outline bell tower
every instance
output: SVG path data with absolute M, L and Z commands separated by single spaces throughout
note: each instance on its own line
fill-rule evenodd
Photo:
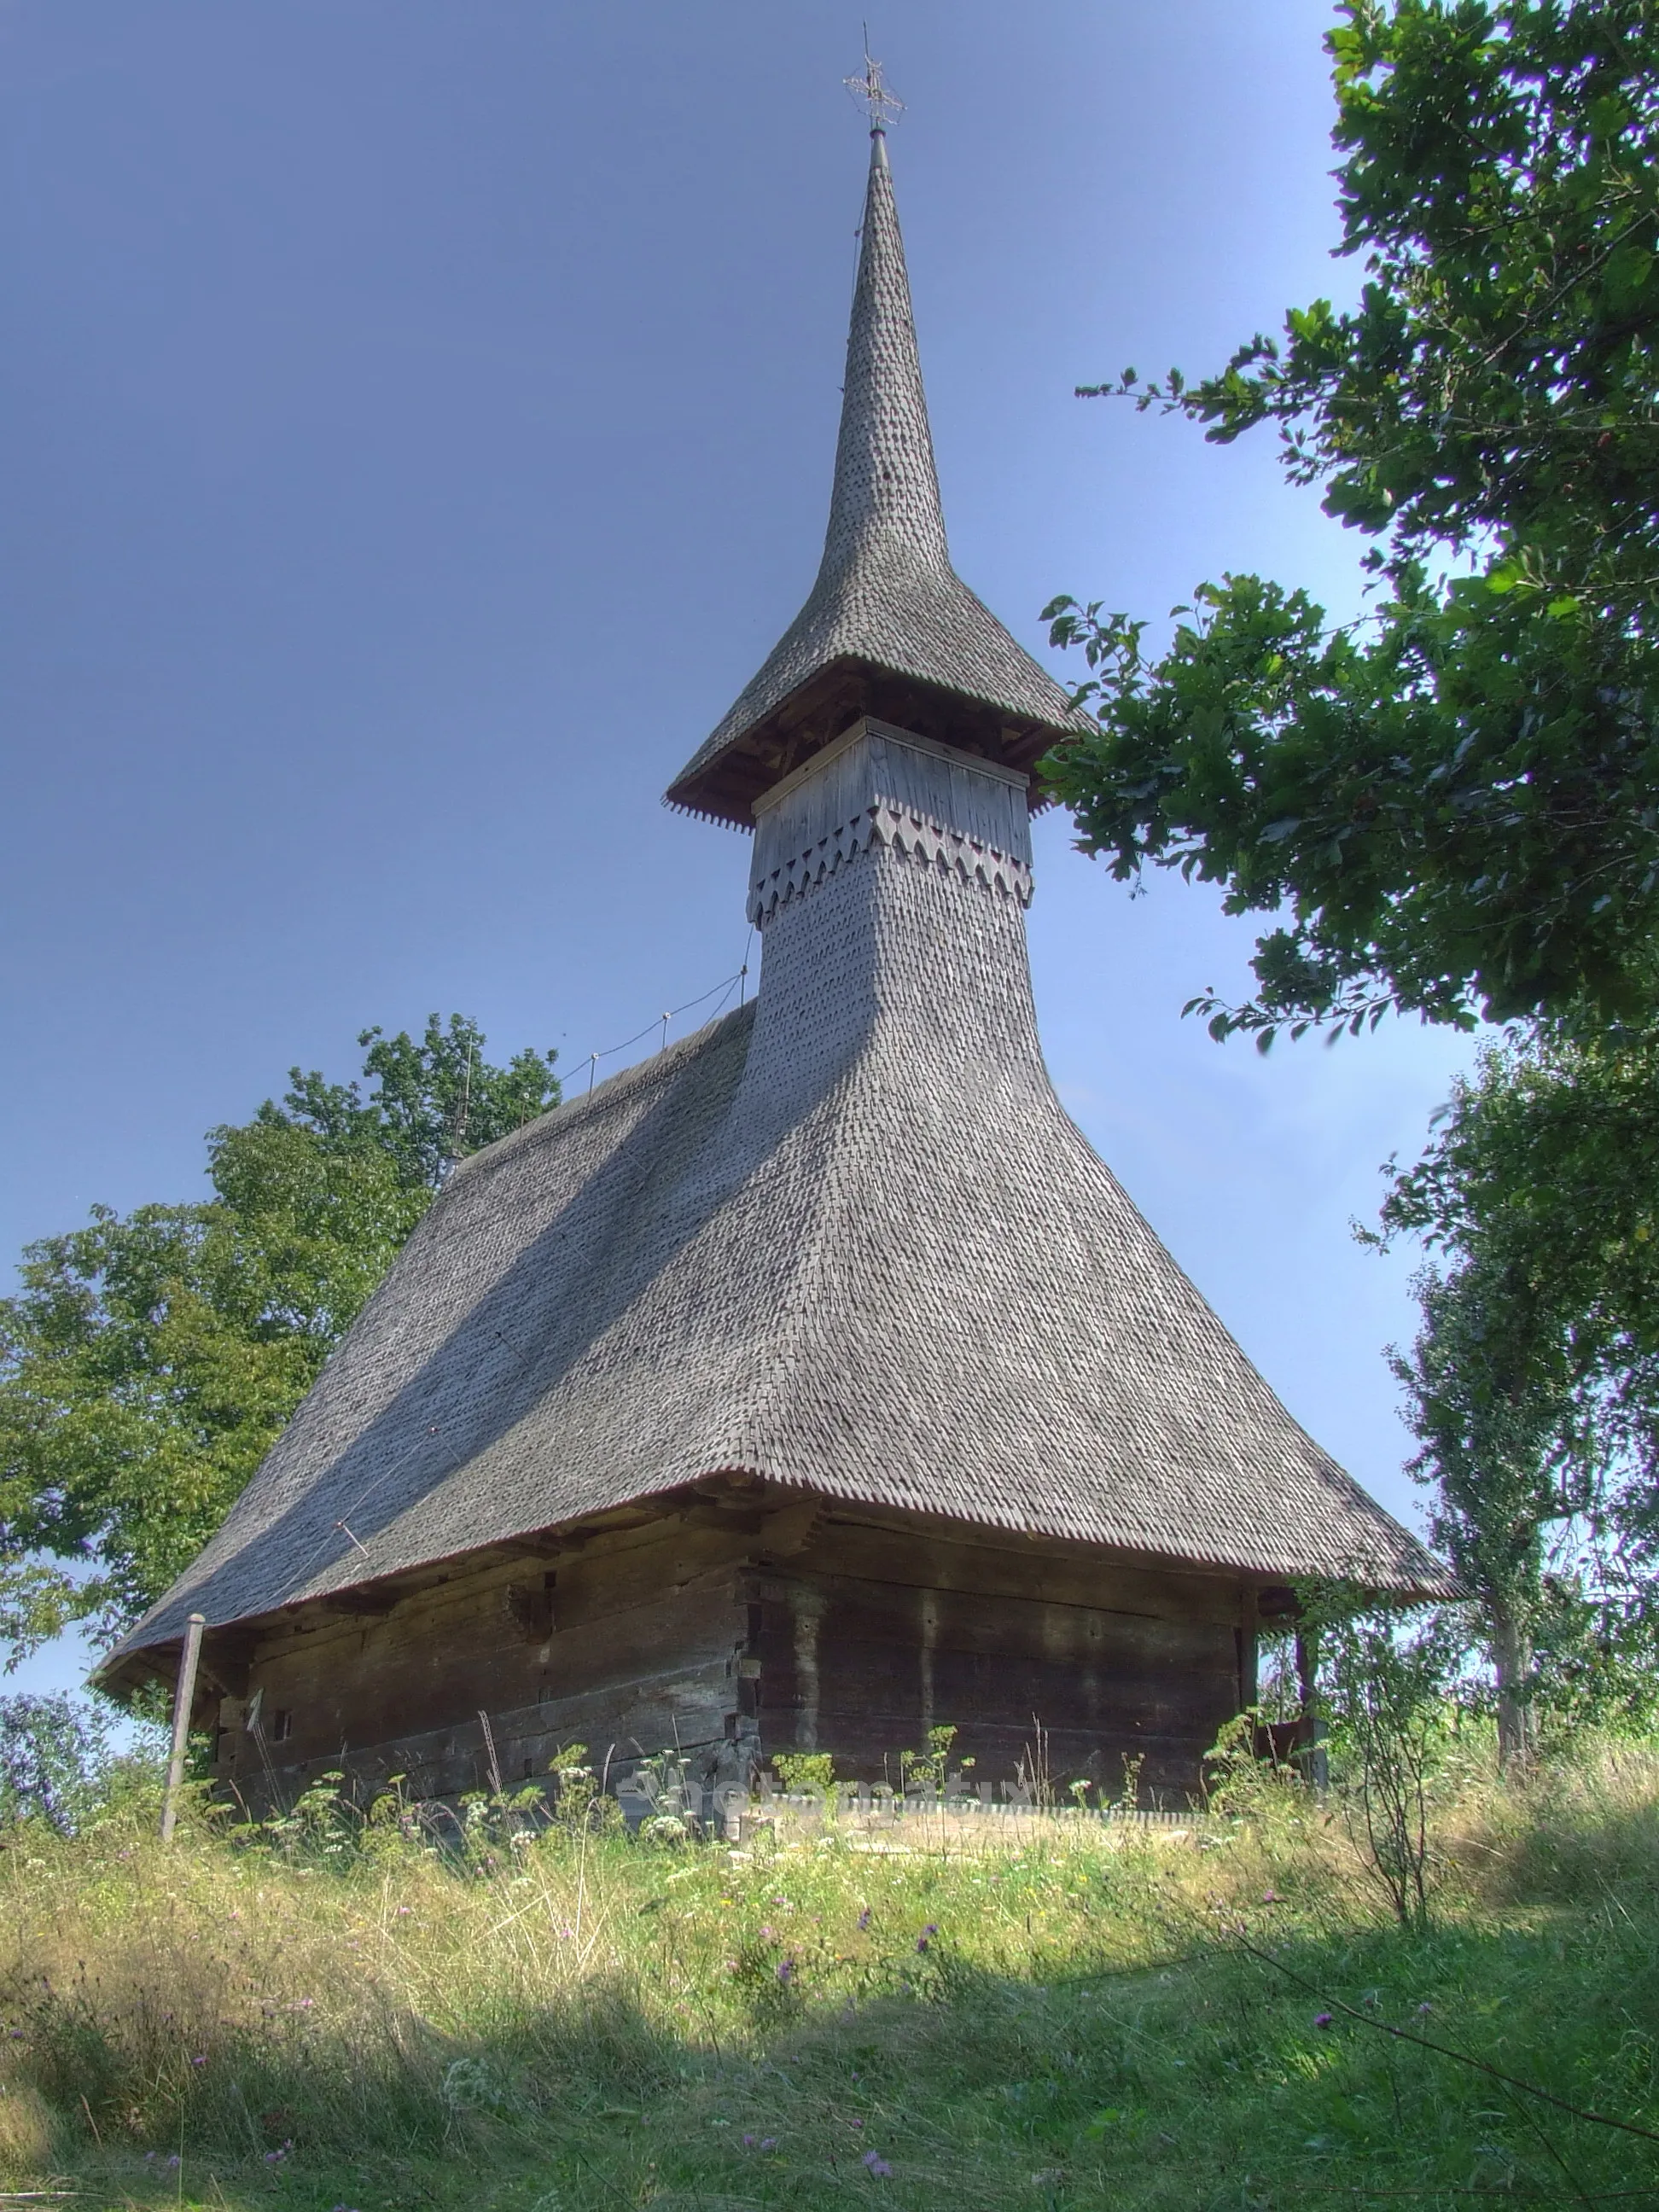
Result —
M 852 308 L 830 515 L 817 577 L 802 610 L 725 717 L 668 790 L 668 803 L 750 830 L 765 795 L 866 716 L 1024 776 L 1056 738 L 1091 727 L 1061 690 L 956 574 L 950 558 L 890 165 L 878 82 L 859 267 Z

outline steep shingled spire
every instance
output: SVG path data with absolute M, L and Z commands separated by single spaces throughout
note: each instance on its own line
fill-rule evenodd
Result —
M 872 153 L 858 275 L 851 317 L 832 497 L 819 582 L 872 562 L 906 561 L 945 579 L 951 575 L 906 267 L 883 129 L 872 131 Z
M 853 303 L 830 516 L 818 575 L 804 608 L 750 684 L 667 793 L 669 802 L 750 827 L 753 801 L 790 769 L 866 712 L 1025 770 L 1059 734 L 1089 726 L 1069 706 L 1065 694 L 957 576 L 950 563 L 903 252 L 883 128 L 873 130 L 858 277 Z

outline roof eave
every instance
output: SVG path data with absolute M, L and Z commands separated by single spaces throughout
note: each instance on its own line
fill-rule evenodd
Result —
M 677 1501 L 716 1480 L 817 1495 L 831 1516 L 871 1514 L 882 1522 L 915 1523 L 939 1534 L 969 1532 L 980 1539 L 1040 1551 L 1059 1548 L 1085 1553 L 1108 1564 L 1232 1578 L 1264 1585 L 1326 1579 L 1317 1569 L 1220 1556 L 1201 1557 L 1176 1548 L 1112 1541 L 1053 1527 L 1018 1528 L 1003 1521 L 855 1495 L 762 1473 L 758 1468 L 731 1463 L 616 1504 L 406 1565 L 299 1595 L 272 1606 L 206 1626 L 201 1662 L 209 1684 L 228 1695 L 243 1695 L 255 1643 L 306 1609 L 389 1612 L 402 1597 L 413 1596 L 467 1561 L 568 1546 L 574 1533 L 598 1534 L 674 1511 Z M 1353 1579 L 1381 1597 L 1412 1605 L 1443 1601 L 1462 1595 L 1449 1571 L 1401 1528 L 1401 1556 L 1393 1567 L 1358 1568 Z M 169 1682 L 183 1638 L 171 1630 L 148 1644 L 118 1646 L 89 1676 L 90 1684 L 118 1698 L 130 1697 L 150 1681 Z M 364 1607 L 364 1596 L 379 1593 L 380 1607 Z
M 985 757 L 1030 777 L 1028 802 L 1034 814 L 1055 802 L 1036 777 L 1036 764 L 1054 744 L 1081 733 L 1079 725 L 1032 717 L 862 656 L 842 655 L 823 665 L 758 718 L 732 735 L 714 757 L 684 772 L 664 794 L 669 806 L 745 830 L 752 829 L 754 802 L 784 776 L 828 745 L 860 716 L 868 715 Z

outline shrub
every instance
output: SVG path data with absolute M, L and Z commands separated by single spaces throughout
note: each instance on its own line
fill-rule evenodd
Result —
M 105 1799 L 112 1762 L 108 1723 L 103 1712 L 88 1700 L 63 1695 L 19 1695 L 0 1698 L 0 1821 L 15 1822 L 33 1819 L 42 1820 L 62 1834 L 72 1833 Z

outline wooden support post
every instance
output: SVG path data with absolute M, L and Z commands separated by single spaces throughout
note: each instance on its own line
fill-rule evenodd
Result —
M 170 1843 L 175 1830 L 179 1794 L 183 1782 L 184 1768 L 205 1617 L 198 1612 L 189 1616 L 181 1654 L 174 1700 L 172 1739 L 161 1826 L 161 1841 Z
M 1243 1625 L 1235 1632 L 1238 1682 L 1238 1710 L 1242 1712 L 1255 1709 L 1259 1700 L 1259 1639 L 1253 1599 L 1248 1597 Z
M 1317 1631 L 1300 1625 L 1295 1635 L 1295 1657 L 1300 1705 L 1307 1736 L 1303 1755 L 1306 1778 L 1322 1797 L 1328 1785 L 1328 1755 L 1326 1748 L 1325 1725 L 1319 1707 L 1316 1682 L 1318 1659 Z

